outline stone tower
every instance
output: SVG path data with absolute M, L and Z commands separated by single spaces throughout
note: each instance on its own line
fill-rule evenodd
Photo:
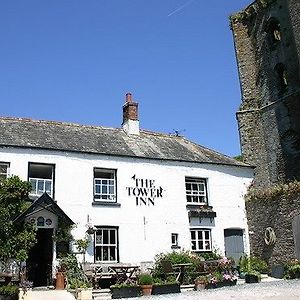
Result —
M 242 102 L 237 115 L 242 153 L 245 162 L 256 166 L 255 180 L 254 185 L 262 187 L 269 186 L 275 183 L 289 181 L 295 179 L 300 180 L 300 47 L 300 0 L 256 0 L 242 11 L 231 16 L 231 26 L 233 34 L 242 94 Z

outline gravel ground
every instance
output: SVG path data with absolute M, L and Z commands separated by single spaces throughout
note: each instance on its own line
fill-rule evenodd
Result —
M 199 291 L 185 291 L 179 294 L 172 294 L 155 296 L 151 296 L 143 297 L 143 299 L 152 300 L 162 300 L 166 299 L 179 300 L 191 300 L 198 299 L 213 300 L 240 299 L 244 300 L 249 299 L 266 299 L 281 300 L 300 299 L 300 280 L 275 280 L 273 281 L 269 281 L 261 282 L 257 284 L 239 284 L 235 286 L 231 287 L 226 287 L 215 289 Z M 129 298 L 132 299 L 142 299 L 140 298 Z

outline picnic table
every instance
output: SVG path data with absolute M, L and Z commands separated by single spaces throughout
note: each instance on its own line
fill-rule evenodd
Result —
M 114 275 L 116 278 L 116 282 L 119 283 L 126 283 L 124 284 L 131 283 L 136 283 L 137 275 L 140 269 L 139 266 L 135 265 L 117 264 L 118 265 L 113 265 L 109 267 L 114 271 L 115 274 Z

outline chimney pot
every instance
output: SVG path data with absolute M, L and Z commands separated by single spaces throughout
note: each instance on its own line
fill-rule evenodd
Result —
M 132 102 L 132 94 L 131 93 L 127 93 L 126 96 L 126 102 Z

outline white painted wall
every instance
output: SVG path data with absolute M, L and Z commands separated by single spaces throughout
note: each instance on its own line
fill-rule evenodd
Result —
M 143 261 L 151 261 L 157 253 L 171 251 L 171 233 L 178 233 L 180 249 L 191 250 L 188 213 L 186 208 L 185 185 L 185 176 L 207 178 L 209 204 L 218 215 L 212 224 L 199 224 L 199 227 L 212 228 L 213 247 L 224 253 L 224 228 L 239 228 L 245 230 L 245 247 L 249 253 L 248 230 L 243 197 L 248 185 L 252 182 L 253 173 L 252 169 L 228 166 L 152 160 L 65 152 L 16 148 L 0 148 L 0 161 L 10 162 L 10 175 L 17 175 L 24 180 L 28 180 L 28 162 L 55 164 L 55 201 L 78 226 L 74 231 L 75 238 L 84 238 L 88 215 L 93 225 L 107 225 L 119 227 L 119 256 L 121 262 L 139 263 Z M 117 169 L 117 201 L 122 207 L 92 206 L 93 198 L 93 167 Z M 155 185 L 163 187 L 162 198 L 156 199 L 154 206 L 137 206 L 134 197 L 129 197 L 127 187 L 134 187 L 133 175 L 139 178 L 155 180 Z M 92 243 L 86 256 L 86 260 L 94 262 Z

